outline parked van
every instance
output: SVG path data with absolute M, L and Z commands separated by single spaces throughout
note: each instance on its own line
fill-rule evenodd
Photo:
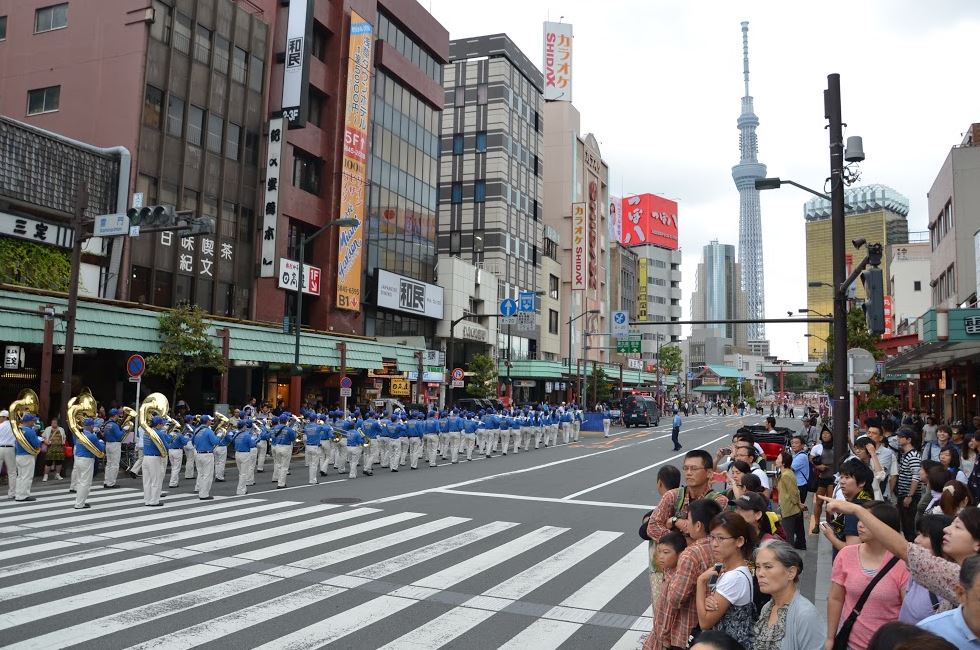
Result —
M 622 415 L 623 423 L 627 428 L 634 425 L 647 427 L 654 426 L 658 426 L 660 421 L 661 413 L 658 403 L 652 397 L 640 395 L 628 395 L 622 399 Z

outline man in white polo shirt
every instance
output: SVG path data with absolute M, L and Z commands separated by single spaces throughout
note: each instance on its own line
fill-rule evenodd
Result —
M 13 499 L 15 494 L 16 480 L 15 453 L 14 446 L 15 441 L 9 420 L 9 414 L 7 410 L 0 410 L 0 469 L 6 468 L 8 480 L 8 499 Z

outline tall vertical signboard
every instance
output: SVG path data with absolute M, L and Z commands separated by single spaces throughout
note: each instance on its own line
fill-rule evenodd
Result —
M 617 196 L 609 196 L 609 203 L 608 216 L 609 238 L 610 242 L 620 243 L 622 236 L 622 199 Z
M 571 271 L 571 290 L 585 290 L 587 285 L 588 244 L 587 229 L 586 203 L 572 203 L 571 236 L 572 266 Z
M 276 273 L 274 262 L 276 258 L 276 237 L 278 221 L 278 194 L 280 171 L 280 163 L 283 135 L 283 118 L 275 118 L 269 121 L 269 132 L 267 142 L 266 183 L 263 206 L 263 218 L 260 277 L 274 277 Z
M 572 45 L 573 37 L 571 24 L 544 22 L 543 60 L 544 80 L 544 100 L 572 102 Z
M 312 32 L 313 0 L 290 0 L 288 12 L 287 34 L 282 93 L 282 115 L 290 128 L 301 128 L 305 125 L 307 117 L 307 92 L 309 77 L 309 61 Z
M 363 232 L 366 192 L 368 144 L 367 137 L 373 43 L 373 26 L 353 11 L 351 17 L 345 119 L 345 133 L 340 203 L 340 218 L 356 218 L 360 223 L 356 226 L 340 228 L 337 271 L 337 287 L 336 304 L 338 308 L 359 312 L 361 305 L 361 291 Z
M 648 320 L 648 258 L 642 256 L 638 261 L 638 320 L 643 321 Z

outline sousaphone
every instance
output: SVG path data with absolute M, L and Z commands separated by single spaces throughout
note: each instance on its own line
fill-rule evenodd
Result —
M 86 418 L 95 418 L 97 414 L 97 403 L 89 388 L 83 388 L 79 395 L 70 399 L 67 408 L 68 421 L 66 423 L 72 434 L 75 441 L 83 445 L 95 458 L 104 459 L 106 454 L 89 440 L 83 428 L 82 422 Z
M 27 439 L 20 427 L 20 421 L 26 413 L 31 413 L 36 415 L 39 409 L 39 399 L 36 393 L 30 389 L 24 389 L 18 395 L 17 399 L 9 405 L 10 420 L 9 420 L 12 432 L 18 443 L 31 455 L 36 456 L 40 451 L 40 446 L 34 447 Z

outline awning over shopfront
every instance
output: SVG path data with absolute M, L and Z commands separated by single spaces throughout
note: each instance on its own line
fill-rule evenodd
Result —
M 575 365 L 573 363 L 571 375 L 569 375 L 567 365 L 557 361 L 539 360 L 513 360 L 510 372 L 511 378 L 551 380 L 573 380 L 577 377 Z M 657 381 L 656 373 L 639 372 L 635 370 L 622 369 L 623 384 L 629 386 L 655 386 Z M 620 377 L 620 365 L 604 364 L 597 364 L 605 373 L 607 379 L 617 385 Z M 660 376 L 662 386 L 667 387 L 677 385 L 676 377 Z M 498 366 L 498 373 L 500 377 L 506 377 L 508 373 L 505 360 L 500 360 Z M 591 376 L 593 367 L 591 362 L 586 369 L 586 376 Z M 578 370 L 582 369 L 580 365 Z
M 893 374 L 917 373 L 927 370 L 980 359 L 980 309 L 950 309 L 944 323 L 944 318 L 933 309 L 925 313 L 919 321 L 920 344 L 904 350 L 886 361 L 886 373 Z
M 160 353 L 158 319 L 163 310 L 123 302 L 79 299 L 77 312 L 75 342 L 76 347 L 148 354 Z M 339 342 L 346 343 L 346 366 L 357 369 L 381 369 L 383 358 L 396 359 L 401 367 L 414 368 L 416 348 L 386 344 L 364 338 L 349 338 L 303 331 L 300 343 L 300 364 L 310 366 L 340 366 Z M 211 318 L 209 322 L 209 334 L 217 338 L 219 329 L 229 329 L 229 355 L 232 362 L 254 362 L 272 364 L 293 364 L 295 337 L 273 326 L 249 322 Z M 43 334 L 43 318 L 20 310 L 34 311 L 46 305 L 53 305 L 56 312 L 65 311 L 68 300 L 62 295 L 0 289 L 0 339 L 10 343 L 41 345 Z M 54 345 L 63 345 L 65 331 L 63 321 L 55 320 Z
M 730 393 L 731 389 L 727 386 L 723 385 L 701 385 L 691 389 L 695 392 L 704 393 L 713 393 L 717 394 L 726 393 Z

